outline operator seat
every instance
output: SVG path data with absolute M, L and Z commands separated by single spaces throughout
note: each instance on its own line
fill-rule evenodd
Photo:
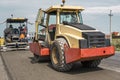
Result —
M 53 41 L 55 37 L 56 28 L 56 24 L 51 24 L 49 27 L 49 32 L 51 40 Z

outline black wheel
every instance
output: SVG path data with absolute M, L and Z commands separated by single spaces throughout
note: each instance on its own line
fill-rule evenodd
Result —
M 32 64 L 39 62 L 40 60 L 39 56 L 35 54 L 34 53 L 34 57 L 31 61 L 31 63 L 34 63 Z
M 72 68 L 72 64 L 66 64 L 65 60 L 64 49 L 64 44 L 67 44 L 66 40 L 62 38 L 60 38 L 56 40 L 52 45 L 50 57 L 53 68 L 58 71 L 63 72 L 68 71 Z
M 35 62 L 39 62 L 40 60 L 40 59 L 39 55 L 34 54 L 34 60 Z
M 42 61 L 46 61 L 50 60 L 49 56 L 41 56 L 34 54 L 34 57 L 33 62 L 36 63 Z
M 102 59 L 99 59 L 95 60 L 85 61 L 81 62 L 83 66 L 83 67 L 87 67 L 94 68 L 98 66 L 100 64 L 101 60 Z

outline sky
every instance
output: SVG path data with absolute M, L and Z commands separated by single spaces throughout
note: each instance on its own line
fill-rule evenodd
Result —
M 120 19 L 120 0 L 66 0 L 66 5 L 81 6 L 82 6 L 86 9 L 81 13 L 83 14 L 83 18 L 84 24 L 86 24 L 96 28 L 97 29 L 107 34 L 109 33 L 109 17 L 108 15 L 110 10 L 112 10 L 112 15 L 113 13 L 112 20 L 112 31 L 116 31 L 120 32 L 120 27 L 119 29 L 120 25 L 119 23 Z M 46 9 L 51 6 L 54 5 L 60 5 L 62 0 L 0 0 L 0 23 L 4 22 L 6 19 L 11 17 L 11 13 L 12 15 L 13 13 L 14 17 L 24 17 L 29 19 L 29 22 L 34 23 L 36 18 L 37 13 L 39 8 Z M 5 24 L 0 24 L 0 36 L 4 35 L 3 34 L 3 31 L 5 27 Z M 34 26 L 35 25 L 29 25 L 29 32 L 31 32 L 35 31 Z

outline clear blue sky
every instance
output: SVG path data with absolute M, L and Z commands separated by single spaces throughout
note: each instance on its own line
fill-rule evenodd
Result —
M 110 9 L 114 10 L 113 11 L 114 16 L 112 18 L 112 31 L 119 31 L 120 33 L 120 27 L 119 29 L 120 25 L 119 23 L 120 19 L 120 0 L 66 0 L 66 5 L 82 6 L 85 7 L 85 11 L 83 13 L 84 23 L 96 28 L 99 30 L 100 30 L 106 33 L 109 33 L 109 19 L 108 14 Z M 6 18 L 9 18 L 12 13 L 14 16 L 15 17 L 24 17 L 28 18 L 30 22 L 34 22 L 37 14 L 38 9 L 41 8 L 45 9 L 51 6 L 52 5 L 60 5 L 62 0 L 0 0 L 0 23 L 6 20 Z M 3 29 L 5 28 L 5 24 L 1 24 L 0 27 L 1 32 L 0 33 L 0 37 L 3 33 Z M 32 26 L 30 26 L 29 30 L 30 32 L 34 31 L 34 25 Z

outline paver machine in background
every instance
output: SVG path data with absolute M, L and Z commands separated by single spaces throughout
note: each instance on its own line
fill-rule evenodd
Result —
M 25 18 L 8 18 L 6 21 L 6 27 L 4 31 L 4 35 L 5 45 L 7 48 L 8 49 L 21 49 L 19 48 L 23 49 L 27 48 L 28 44 L 27 37 L 28 30 L 27 25 L 27 20 L 29 19 Z
M 69 71 L 72 67 L 74 62 L 75 63 L 76 61 L 80 61 L 83 66 L 86 67 L 97 67 L 100 63 L 102 59 L 112 56 L 115 52 L 114 53 L 114 48 L 115 47 L 111 46 L 110 41 L 109 39 L 105 39 L 105 34 L 98 30 L 97 30 L 94 28 L 84 24 L 83 22 L 81 13 L 84 9 L 83 7 L 79 6 L 68 6 L 64 5 L 64 0 L 63 1 L 63 5 L 53 6 L 44 11 L 45 10 L 40 9 L 37 16 L 35 28 L 36 28 L 36 35 L 34 40 L 33 43 L 30 44 L 30 49 L 33 54 L 34 54 L 34 61 L 37 62 L 44 59 L 45 57 L 49 56 L 52 64 L 53 68 L 58 71 Z

